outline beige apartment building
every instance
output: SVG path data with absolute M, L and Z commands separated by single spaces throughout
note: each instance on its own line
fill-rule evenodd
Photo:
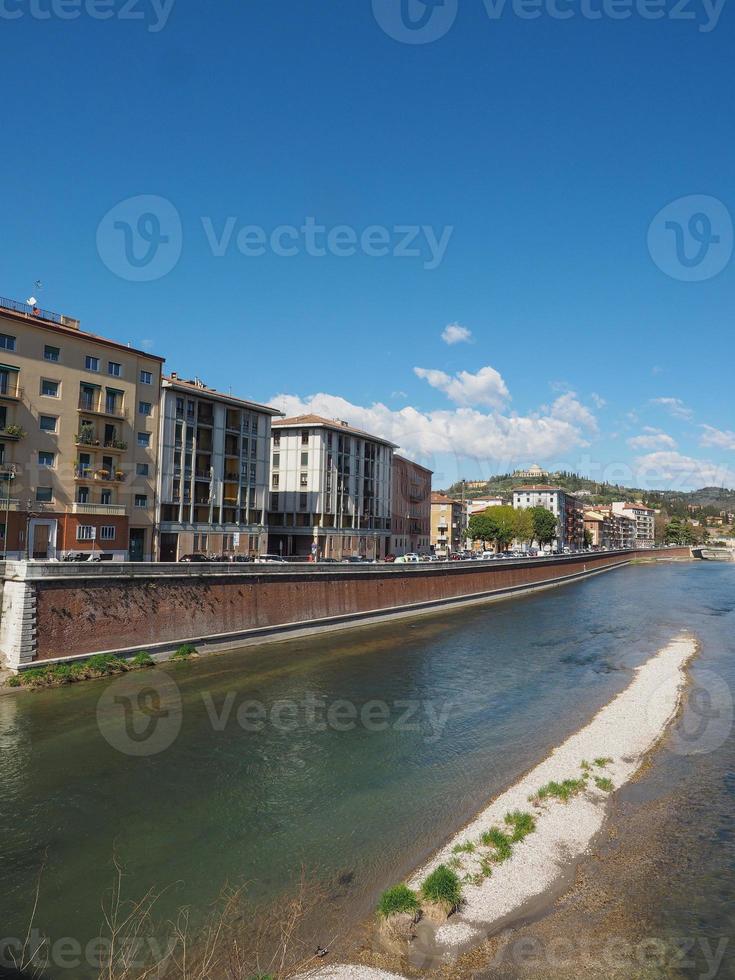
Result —
M 3 554 L 13 558 L 54 559 L 75 551 L 97 551 L 104 559 L 150 560 L 153 556 L 159 399 L 162 358 L 79 329 L 79 320 L 12 300 L 0 299 L 0 531 Z
M 193 552 L 214 555 L 256 557 L 267 550 L 267 499 L 270 464 L 271 419 L 283 414 L 276 409 L 219 392 L 197 379 L 188 381 L 173 373 L 162 384 L 158 502 L 159 561 L 176 561 Z
M 431 548 L 438 557 L 447 557 L 451 554 L 461 551 L 464 547 L 465 529 L 466 525 L 465 516 L 465 508 L 462 502 L 449 497 L 445 494 L 435 491 L 431 495 Z

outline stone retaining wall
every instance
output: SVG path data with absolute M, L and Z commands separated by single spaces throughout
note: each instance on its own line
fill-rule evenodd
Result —
M 635 558 L 689 558 L 689 548 L 656 551 L 589 554 L 546 560 L 531 559 L 485 563 L 473 562 L 409 565 L 256 565 L 84 564 L 7 562 L 5 567 L 2 621 L 0 625 L 0 653 L 10 667 L 18 668 L 42 661 L 72 658 L 104 651 L 128 653 L 143 649 L 166 655 L 182 642 L 194 642 L 203 650 L 235 648 L 251 641 L 288 633 L 340 627 L 387 615 L 412 614 L 446 604 L 498 597 L 512 592 L 552 585 L 624 564 Z

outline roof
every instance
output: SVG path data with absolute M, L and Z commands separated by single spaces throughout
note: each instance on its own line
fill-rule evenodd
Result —
M 570 494 L 562 488 L 557 486 L 543 485 L 532 485 L 530 486 L 524 486 L 513 488 L 512 492 L 515 493 L 531 492 L 535 491 L 548 492 L 558 492 Z
M 654 509 L 642 503 L 625 503 L 623 509 L 638 510 L 644 510 L 652 512 L 650 513 L 655 513 Z
M 450 497 L 444 493 L 433 491 L 431 495 L 431 503 L 445 503 L 461 505 L 461 501 Z
M 433 470 L 423 466 L 408 458 L 398 454 L 394 453 L 393 458 L 394 462 L 397 461 L 404 462 L 414 468 L 422 470 L 428 474 L 433 476 Z
M 200 382 L 187 380 L 172 376 L 164 376 L 162 383 L 163 389 L 170 389 L 211 399 L 258 411 L 275 416 L 284 414 L 277 409 L 248 400 L 242 399 L 232 395 L 220 392 L 213 388 L 207 387 Z
M 131 354 L 135 354 L 145 358 L 163 363 L 166 359 L 161 356 L 147 352 L 87 331 L 82 330 L 78 327 L 69 326 L 46 319 L 42 316 L 37 316 L 30 313 L 23 313 L 7 308 L 0 303 L 0 315 L 16 322 L 23 323 L 46 329 L 54 334 L 83 339 L 87 339 Z
M 395 449 L 397 445 L 384 438 L 349 425 L 343 421 L 335 419 L 330 419 L 314 414 L 305 414 L 298 416 L 274 420 L 273 425 L 281 428 L 286 427 L 323 427 L 339 432 L 345 432 L 380 443 Z

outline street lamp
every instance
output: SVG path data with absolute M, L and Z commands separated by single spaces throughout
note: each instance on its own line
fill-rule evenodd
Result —
M 7 464 L 3 474 L 7 480 L 7 493 L 5 501 L 5 528 L 3 556 L 7 560 L 8 543 L 9 539 L 9 524 L 10 502 L 11 498 L 10 494 L 11 482 L 15 477 L 15 469 L 14 464 Z

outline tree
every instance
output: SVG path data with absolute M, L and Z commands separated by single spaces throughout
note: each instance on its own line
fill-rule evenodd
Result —
M 514 537 L 524 543 L 533 541 L 535 537 L 535 533 L 532 514 L 526 509 L 519 509 L 514 511 L 515 517 L 515 532 Z
M 486 509 L 485 514 L 494 524 L 494 532 L 492 537 L 495 542 L 497 547 L 502 550 L 507 547 L 516 535 L 516 512 L 512 506 L 505 505 L 491 507 Z
M 687 521 L 683 521 L 678 517 L 674 517 L 667 525 L 665 529 L 664 538 L 665 542 L 669 544 L 689 545 L 695 543 L 695 535 L 693 526 Z
M 592 533 L 589 529 L 585 528 L 584 531 L 584 545 L 587 547 L 591 547 L 593 543 L 593 537 Z
M 534 528 L 534 536 L 540 545 L 546 545 L 552 543 L 557 536 L 558 531 L 557 520 L 553 513 L 544 507 L 537 506 L 529 509 L 531 514 Z
M 487 515 L 487 510 L 471 516 L 468 523 L 468 535 L 472 540 L 481 541 L 484 548 L 487 542 L 495 539 L 496 525 Z

